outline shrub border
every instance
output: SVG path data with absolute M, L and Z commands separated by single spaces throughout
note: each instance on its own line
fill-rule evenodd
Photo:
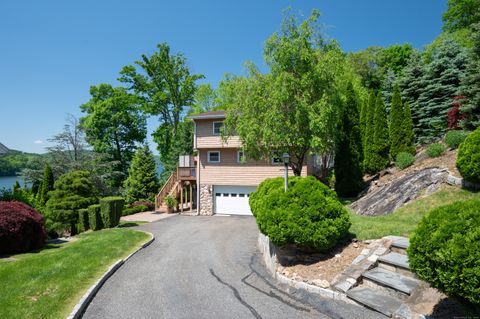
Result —
M 148 234 L 152 237 L 139 248 L 125 258 L 119 260 L 112 265 L 87 291 L 80 300 L 75 306 L 70 314 L 66 319 L 76 319 L 81 318 L 84 312 L 98 291 L 103 285 L 115 272 L 118 269 L 135 254 L 148 246 L 155 240 L 155 236 L 151 233 L 146 231 L 141 231 Z

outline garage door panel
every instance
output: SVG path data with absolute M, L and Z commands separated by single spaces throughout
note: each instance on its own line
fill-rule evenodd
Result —
M 215 213 L 220 214 L 245 215 L 252 215 L 248 202 L 249 198 L 249 194 L 255 191 L 256 187 L 248 186 L 214 186 L 215 202 Z

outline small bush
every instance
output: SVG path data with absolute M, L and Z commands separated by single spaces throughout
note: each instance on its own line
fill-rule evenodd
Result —
M 454 149 L 458 148 L 461 143 L 465 140 L 468 134 L 467 133 L 463 131 L 453 130 L 454 131 L 449 131 L 445 136 L 445 142 L 449 148 Z
M 395 165 L 402 170 L 412 165 L 415 161 L 415 156 L 407 152 L 401 152 L 397 154 L 396 158 Z
M 351 224 L 348 211 L 338 200 L 335 192 L 313 177 L 302 178 L 298 177 L 289 178 L 289 186 L 288 191 L 284 193 L 283 178 L 268 179 L 261 183 L 255 192 L 251 194 L 249 201 L 260 231 L 271 239 L 273 243 L 279 246 L 284 246 L 288 244 L 311 248 L 321 251 L 329 250 L 336 245 L 337 241 L 346 235 Z
M 104 226 L 107 228 L 112 228 L 118 226 L 122 213 L 123 207 L 125 203 L 124 199 L 121 197 L 105 197 L 100 200 L 101 214 Z
M 177 205 L 177 201 L 176 200 L 173 196 L 169 195 L 165 197 L 164 201 L 165 205 L 166 205 L 171 208 L 175 207 Z
M 6 202 L 1 200 L 0 205 L 0 254 L 24 252 L 42 248 L 44 244 L 46 236 L 43 216 L 29 206 L 23 203 L 15 201 Z
M 441 156 L 446 150 L 446 148 L 443 144 L 439 143 L 433 143 L 435 144 L 430 144 L 427 148 L 426 153 L 428 157 L 433 158 Z
M 80 209 L 79 212 L 79 231 L 82 232 L 83 232 L 89 229 L 89 216 L 88 209 Z
M 95 230 L 100 230 L 104 228 L 103 221 L 102 221 L 100 205 L 96 204 L 97 205 L 92 205 L 88 207 L 89 225 L 92 230 L 97 231 Z
M 147 209 L 141 211 L 154 211 L 155 207 L 155 205 L 153 202 L 146 200 L 140 200 L 135 202 L 129 205 L 130 208 L 138 206 L 143 206 L 147 207 Z
M 122 212 L 122 216 L 125 216 L 134 214 L 147 211 L 151 211 L 150 210 L 147 206 L 143 205 L 139 205 L 139 206 L 130 207 L 128 208 L 124 208 Z
M 449 295 L 463 298 L 475 304 L 480 304 L 480 200 L 470 200 L 441 207 L 432 211 L 422 219 L 410 240 L 410 246 L 408 251 L 410 266 L 418 277 L 429 282 L 432 286 L 442 290 Z
M 460 146 L 458 153 L 456 164 L 462 176 L 464 179 L 473 183 L 480 183 L 480 128 L 477 128 L 474 132 L 470 133 L 463 143 Z

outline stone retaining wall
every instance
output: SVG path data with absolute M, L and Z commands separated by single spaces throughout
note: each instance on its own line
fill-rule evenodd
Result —
M 214 210 L 213 193 L 213 186 L 208 184 L 207 184 L 200 185 L 199 191 L 200 193 L 199 204 L 200 204 L 199 215 L 213 215 Z

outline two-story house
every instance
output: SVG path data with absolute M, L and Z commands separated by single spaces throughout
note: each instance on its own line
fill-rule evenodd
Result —
M 272 177 L 284 176 L 284 166 L 281 158 L 275 158 L 260 161 L 245 159 L 239 136 L 229 136 L 225 142 L 221 135 L 221 131 L 225 117 L 225 111 L 215 111 L 196 115 L 189 117 L 195 122 L 194 148 L 197 152 L 196 171 L 196 179 L 198 203 L 197 208 L 200 215 L 226 214 L 251 215 L 249 204 L 249 196 L 264 179 Z M 302 176 L 313 174 L 313 159 L 309 155 L 302 169 Z M 293 174 L 290 168 L 289 175 Z

